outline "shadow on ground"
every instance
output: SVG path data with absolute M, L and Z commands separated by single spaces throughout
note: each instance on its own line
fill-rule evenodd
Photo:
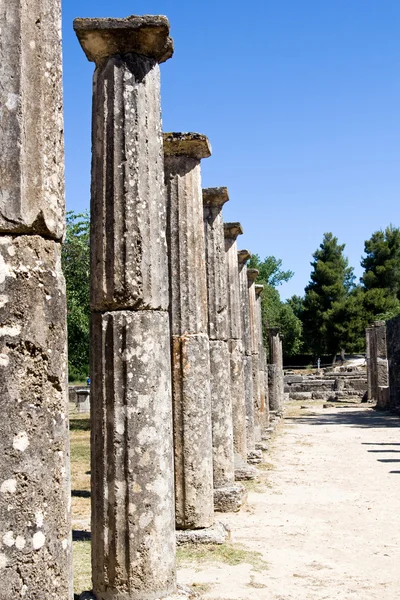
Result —
M 338 412 L 326 414 L 316 414 L 291 417 L 285 419 L 287 422 L 326 426 L 331 425 L 345 425 L 357 428 L 400 428 L 400 417 L 386 413 L 379 413 L 372 409 L 354 410 L 336 408 Z

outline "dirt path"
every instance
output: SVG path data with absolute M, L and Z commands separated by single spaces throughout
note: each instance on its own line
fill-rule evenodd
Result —
M 400 420 L 364 407 L 323 409 L 321 405 L 303 411 L 289 406 L 288 415 L 276 434 L 266 459 L 274 467 L 263 472 L 263 483 L 250 492 L 247 509 L 237 514 L 221 515 L 220 520 L 230 525 L 234 545 L 241 544 L 249 553 L 260 552 L 267 565 L 207 563 L 191 564 L 180 569 L 178 575 L 179 581 L 204 591 L 204 598 L 238 600 L 400 600 Z

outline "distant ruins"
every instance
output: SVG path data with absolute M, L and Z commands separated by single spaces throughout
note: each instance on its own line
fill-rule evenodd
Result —
M 188 535 L 211 537 L 217 511 L 240 510 L 247 492 L 239 480 L 254 478 L 269 431 L 282 413 L 284 396 L 281 340 L 277 330 L 269 330 L 269 365 L 263 343 L 260 295 L 263 287 L 256 284 L 257 271 L 247 268 L 248 251 L 237 252 L 237 237 L 243 232 L 240 223 L 223 223 L 222 206 L 229 199 L 227 187 L 201 189 L 200 161 L 212 154 L 206 136 L 190 133 L 162 133 L 160 103 L 160 65 L 174 54 L 167 18 L 159 16 L 129 17 L 125 19 L 75 19 L 74 28 L 87 60 L 94 62 L 93 101 L 91 231 L 91 465 L 93 594 L 99 600 L 149 600 L 178 597 L 175 561 L 176 529 Z M 72 600 L 72 581 L 65 290 L 59 255 L 65 228 L 60 22 L 60 0 L 28 0 L 24 4 L 12 3 L 2 15 L 0 46 L 3 61 L 0 70 L 2 110 L 0 117 L 1 170 L 0 219 L 0 384 L 7 426 L 1 438 L 0 516 L 2 527 L 0 561 L 3 597 Z M 77 405 L 88 407 L 88 390 L 77 390 Z

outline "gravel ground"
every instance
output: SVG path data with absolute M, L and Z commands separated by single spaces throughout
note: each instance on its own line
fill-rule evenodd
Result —
M 299 405 L 290 404 L 284 421 L 279 427 L 265 457 L 268 463 L 261 472 L 260 483 L 252 486 L 247 507 L 238 514 L 220 515 L 220 519 L 232 529 L 232 544 L 238 544 L 250 552 L 259 552 L 267 565 L 256 568 L 250 564 L 242 563 L 235 566 L 216 562 L 203 564 L 188 563 L 178 573 L 179 581 L 203 591 L 203 598 L 238 600 L 400 600 L 400 420 L 362 405 L 351 408 L 323 408 L 321 403 L 302 410 Z

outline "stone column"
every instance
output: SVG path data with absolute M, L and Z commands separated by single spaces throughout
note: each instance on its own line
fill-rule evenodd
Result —
M 259 456 L 255 454 L 254 407 L 254 397 L 255 391 L 253 387 L 253 360 L 252 355 L 253 347 L 252 330 L 250 312 L 247 269 L 247 261 L 251 258 L 251 253 L 247 250 L 240 250 L 238 253 L 238 264 L 240 295 L 240 312 L 242 328 L 243 358 L 243 369 L 245 398 L 246 426 L 247 460 L 251 463 L 254 459 L 259 461 Z
M 125 19 L 76 19 L 74 27 L 87 58 L 96 63 L 93 91 L 91 234 L 91 405 L 92 549 L 93 589 L 97 600 L 148 600 L 167 596 L 175 591 L 175 548 L 171 376 L 167 250 L 166 243 L 166 205 L 163 175 L 163 152 L 160 107 L 160 63 L 172 56 L 172 41 L 169 37 L 169 23 L 165 17 L 132 17 Z
M 386 322 L 387 332 L 387 349 L 389 368 L 389 380 L 390 402 L 390 411 L 400 415 L 400 317 L 395 317 Z
M 260 342 L 259 319 L 258 308 L 256 299 L 255 282 L 259 274 L 258 269 L 248 269 L 247 273 L 248 283 L 248 290 L 250 313 L 250 320 L 252 344 L 252 358 L 254 405 L 255 441 L 260 443 L 262 438 L 262 429 L 264 418 L 264 405 L 265 399 L 263 399 L 261 389 L 264 383 L 261 379 L 260 366 Z
M 238 264 L 237 245 L 236 238 L 243 233 L 240 223 L 224 223 L 227 276 L 228 302 L 228 342 L 230 353 L 230 385 L 232 404 L 234 449 L 235 455 L 235 479 L 245 479 L 255 477 L 255 470 L 246 465 L 247 457 L 246 410 L 243 358 L 244 353 L 243 342 L 243 334 L 241 316 L 241 303 Z
M 366 330 L 367 338 L 367 361 L 368 383 L 368 400 L 377 402 L 376 408 L 379 410 L 385 410 L 389 409 L 389 379 L 386 338 L 386 326 L 385 321 L 375 321 L 372 326 Z
M 262 310 L 262 293 L 265 286 L 258 284 L 255 285 L 256 305 L 256 310 L 258 326 L 259 355 L 260 359 L 259 367 L 260 371 L 260 385 L 261 407 L 261 428 L 264 429 L 269 424 L 269 409 L 268 386 L 268 375 L 267 358 L 263 335 Z
M 27 0 L 23 2 L 2 2 L 0 12 L 0 260 L 0 393 L 3 425 L 0 440 L 0 520 L 1 524 L 0 573 L 2 599 L 31 598 L 72 600 L 72 590 L 68 412 L 65 284 L 61 268 L 61 243 L 65 228 L 63 118 L 61 43 L 61 9 L 59 0 Z
M 278 328 L 268 328 L 269 344 L 269 355 L 270 363 L 268 367 L 269 399 L 269 405 L 270 411 L 280 414 L 283 410 L 284 395 L 283 366 L 282 343 Z
M 172 336 L 172 355 L 174 422 L 176 520 L 176 529 L 196 529 L 209 527 L 214 523 L 213 508 L 213 465 L 210 378 L 210 352 L 208 332 L 207 293 L 200 160 L 211 155 L 211 149 L 207 137 L 193 133 L 166 133 L 164 137 L 165 169 L 165 181 L 167 193 L 168 219 L 167 235 L 169 251 L 170 303 L 170 313 Z
M 213 455 L 214 508 L 222 512 L 239 510 L 246 497 L 246 490 L 241 484 L 235 483 L 234 466 L 232 407 L 230 388 L 230 357 L 228 343 L 228 307 L 226 269 L 222 207 L 229 199 L 227 187 L 203 189 L 203 210 L 205 235 L 208 307 L 208 328 L 210 348 L 212 429 Z

